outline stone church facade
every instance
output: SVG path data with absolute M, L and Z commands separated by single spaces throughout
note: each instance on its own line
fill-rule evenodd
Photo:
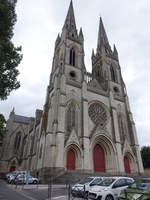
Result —
M 143 168 L 137 136 L 135 125 L 129 105 L 128 97 L 126 91 L 125 85 L 122 78 L 117 49 L 114 44 L 113 51 L 110 45 L 103 24 L 101 17 L 100 20 L 97 47 L 96 51 L 93 50 L 91 59 L 92 61 L 92 73 L 87 72 L 84 62 L 84 36 L 82 30 L 77 31 L 72 1 L 71 1 L 66 19 L 61 34 L 57 38 L 55 44 L 54 56 L 52 66 L 49 84 L 47 88 L 47 92 L 46 99 L 43 111 L 37 110 L 35 118 L 22 118 L 22 122 L 16 124 L 14 111 L 11 112 L 7 127 L 9 136 L 5 138 L 2 153 L 2 159 L 1 164 L 2 168 L 8 171 L 13 165 L 13 161 L 15 164 L 15 168 L 28 169 L 33 172 L 38 172 L 42 178 L 51 173 L 56 173 L 68 171 L 72 171 L 90 173 L 96 172 L 110 174 L 143 174 Z M 18 136 L 22 139 L 17 139 Z

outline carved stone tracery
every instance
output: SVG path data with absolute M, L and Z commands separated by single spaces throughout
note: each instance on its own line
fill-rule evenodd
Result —
M 106 126 L 107 119 L 107 115 L 106 111 L 103 106 L 102 106 L 98 103 L 94 103 L 89 107 L 89 111 L 88 112 L 90 117 L 92 121 L 95 125 L 96 129 L 97 127 L 104 128 L 105 124 Z

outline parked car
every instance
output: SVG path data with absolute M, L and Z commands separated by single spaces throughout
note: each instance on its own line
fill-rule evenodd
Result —
M 135 181 L 134 180 L 134 179 L 127 177 L 109 177 L 107 178 L 106 178 L 101 182 L 97 185 L 96 186 L 92 186 L 89 191 L 89 196 L 88 194 L 89 199 L 96 200 L 116 200 L 118 196 L 121 192 L 121 190 L 122 190 L 126 188 Z
M 27 171 L 15 171 L 6 175 L 7 179 L 8 184 L 9 183 L 13 183 L 17 175 L 22 174 L 24 174 L 25 176 L 26 172 Z
M 8 180 L 10 176 L 15 175 L 19 172 L 21 171 L 12 171 L 14 172 L 10 172 L 6 174 L 6 176 L 7 180 Z
M 14 181 L 15 184 L 26 184 L 26 175 L 22 174 L 18 174 L 20 175 L 17 175 Z M 31 184 L 38 184 L 39 182 L 38 178 L 35 178 L 31 176 L 29 176 L 28 183 Z
M 118 200 L 123 200 L 127 199 L 130 200 L 150 200 L 150 186 L 146 185 L 143 185 L 142 181 L 141 183 L 137 182 L 139 183 L 134 183 L 131 185 L 126 189 L 122 191 L 121 192 L 118 198 Z
M 78 183 L 73 186 L 71 190 L 71 193 L 73 197 L 87 197 L 88 195 L 88 194 L 90 187 L 96 185 L 103 180 L 103 177 L 87 177 L 89 178 L 85 178 Z
M 141 181 L 142 185 L 146 187 L 146 186 L 150 187 L 150 178 L 142 178 Z

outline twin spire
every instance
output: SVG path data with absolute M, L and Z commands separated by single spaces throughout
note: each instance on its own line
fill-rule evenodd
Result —
M 97 52 L 100 51 L 101 51 L 102 47 L 104 47 L 109 46 L 109 42 L 107 36 L 103 23 L 102 19 L 100 16 L 99 30 L 98 35 L 97 48 Z
M 63 28 L 64 31 L 64 29 L 68 31 L 74 32 L 74 34 L 77 34 L 76 24 L 75 19 L 73 5 L 72 0 L 71 0 L 67 15 L 65 21 Z
M 112 51 L 110 46 L 109 43 L 105 29 L 103 23 L 102 19 L 100 16 L 99 30 L 98 34 L 97 49 L 97 53 L 101 53 L 103 50 L 101 49 L 104 49 L 107 54 L 112 54 L 112 56 L 116 58 L 117 60 L 118 58 L 118 53 L 114 44 L 114 50 Z M 63 28 L 63 30 L 67 30 L 68 33 L 73 35 L 76 36 L 77 36 L 77 32 L 75 18 L 73 6 L 73 4 L 72 0 L 71 0 L 67 15 Z M 83 36 L 82 29 L 80 29 L 79 37 L 82 38 L 83 38 Z

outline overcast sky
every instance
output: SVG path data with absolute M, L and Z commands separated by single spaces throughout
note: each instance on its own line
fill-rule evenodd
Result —
M 111 46 L 115 43 L 118 50 L 120 63 L 124 80 L 126 85 L 132 111 L 136 125 L 140 145 L 150 145 L 150 94 L 149 90 L 150 86 L 150 0 L 128 0 L 124 1 L 118 0 L 73 0 L 76 22 L 78 30 L 82 26 L 85 42 L 85 62 L 87 70 L 91 72 L 91 56 L 92 48 L 96 49 L 98 31 L 99 17 L 102 17 L 109 41 Z M 16 10 L 18 19 L 15 28 L 15 34 L 13 40 L 16 46 L 22 45 L 23 60 L 19 66 L 20 73 L 19 78 L 22 87 L 12 93 L 6 101 L 0 102 L 0 111 L 4 114 L 7 119 L 12 108 L 15 107 L 15 113 L 20 115 L 29 116 L 34 116 L 36 108 L 42 109 L 44 104 L 49 77 L 51 71 L 52 61 L 54 49 L 54 45 L 57 34 L 61 32 L 66 16 L 70 2 L 70 0 L 18 0 Z

